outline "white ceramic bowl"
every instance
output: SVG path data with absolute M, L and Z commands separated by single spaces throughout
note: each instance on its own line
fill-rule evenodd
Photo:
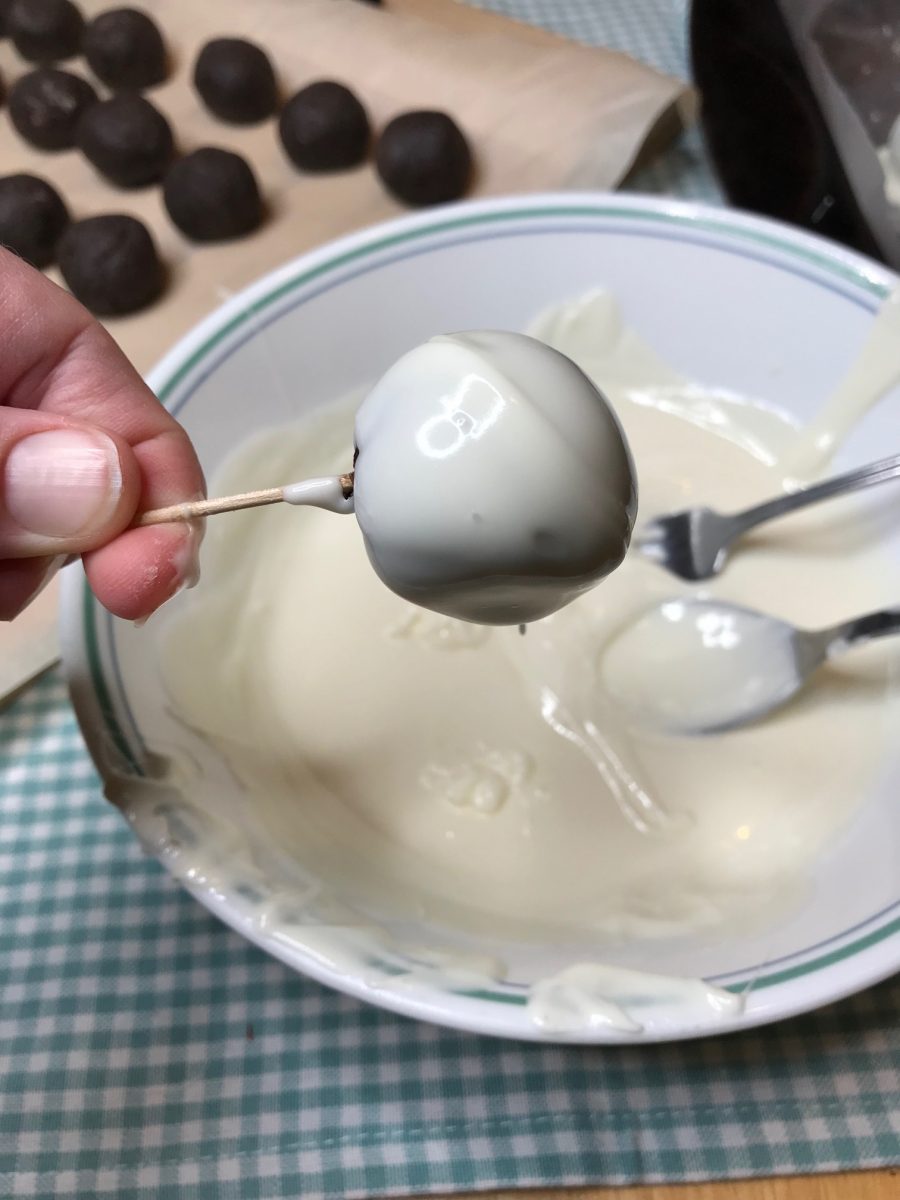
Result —
M 521 329 L 543 307 L 602 284 L 619 298 L 627 321 L 683 374 L 769 400 L 803 420 L 811 417 L 841 372 L 848 366 L 893 276 L 881 267 L 838 247 L 779 225 L 721 210 L 621 196 L 561 195 L 491 201 L 417 215 L 352 236 L 290 263 L 229 302 L 180 342 L 153 372 L 150 383 L 191 434 L 209 474 L 243 438 L 263 425 L 277 425 L 375 379 L 403 351 L 440 330 L 477 327 Z M 695 1036 L 768 1022 L 849 994 L 900 970 L 900 752 L 882 767 L 853 824 L 817 863 L 809 899 L 782 924 L 712 951 L 694 945 L 657 948 L 643 967 L 708 977 L 735 991 L 753 984 L 742 1016 L 701 1021 L 674 1001 L 642 1007 L 645 1041 Z M 63 626 L 66 664 L 79 720 L 100 772 L 119 790 L 142 786 L 149 747 L 179 745 L 201 765 L 197 787 L 233 787 L 209 746 L 175 723 L 167 712 L 155 658 L 156 621 L 142 630 L 113 619 L 95 604 L 77 572 L 65 582 Z M 194 883 L 190 889 L 218 916 L 288 964 L 332 986 L 397 1011 L 474 1031 L 527 1038 L 544 1037 L 527 1018 L 522 974 L 499 986 L 471 991 L 429 981 L 406 991 L 381 990 L 378 983 L 397 969 L 374 948 L 349 942 L 315 956 L 273 941 L 250 915 L 238 891 L 212 891 Z M 863 462 L 900 448 L 900 396 L 894 393 L 861 422 L 836 463 L 841 467 Z M 593 1030 L 563 1040 L 623 1041 L 621 1034 Z

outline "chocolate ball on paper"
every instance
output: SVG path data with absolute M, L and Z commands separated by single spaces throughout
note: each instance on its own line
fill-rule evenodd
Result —
M 88 160 L 108 180 L 121 188 L 137 188 L 159 182 L 174 155 L 174 141 L 170 125 L 160 111 L 144 97 L 131 93 L 123 93 L 90 106 L 80 118 L 77 130 L 77 145 Z
M 256 178 L 246 160 L 234 153 L 215 147 L 203 147 L 176 161 L 166 174 L 163 189 L 164 202 L 169 216 L 179 230 L 194 241 L 203 242 L 226 240 L 244 236 L 258 228 L 263 219 L 263 206 Z
M 142 10 L 133 8 L 120 8 L 102 12 L 88 24 L 83 37 L 83 52 L 93 73 L 112 90 L 134 89 L 139 90 L 161 83 L 167 76 L 167 58 L 165 45 L 159 28 L 150 16 Z
M 97 94 L 90 83 L 74 73 L 53 67 L 42 67 L 27 73 L 16 80 L 10 91 L 8 102 L 10 120 L 21 138 L 37 148 L 50 151 L 68 149 L 75 145 L 78 122 L 86 109 L 97 102 Z
M 473 170 L 473 158 L 467 139 L 453 119 L 445 112 L 424 110 L 404 113 L 391 120 L 381 133 L 376 146 L 375 157 L 377 171 L 388 191 L 404 203 L 413 206 L 426 206 L 457 200 L 465 194 L 470 184 Z
M 0 243 L 37 268 L 44 268 L 54 261 L 59 240 L 70 221 L 69 212 L 59 193 L 45 180 L 30 174 L 20 173 L 0 177 Z
M 15 0 L 6 13 L 6 30 L 19 54 L 29 62 L 50 63 L 76 55 L 80 51 L 84 22 L 80 9 L 70 0 Z
M 351 168 L 365 161 L 370 140 L 370 125 L 366 110 L 356 95 L 346 86 L 331 80 L 313 82 L 299 91 L 285 105 L 279 120 L 279 134 L 284 150 L 293 164 L 302 170 L 313 172 L 325 172 Z
M 253 124 L 263 121 L 275 113 L 278 103 L 277 83 L 271 61 L 265 51 L 253 42 L 238 38 L 217 38 L 206 43 L 200 52 L 195 65 L 193 79 L 195 87 L 205 105 L 213 115 L 224 121 L 235 124 Z
M 165 273 L 153 240 L 145 224 L 126 214 L 108 214 L 80 220 L 68 227 L 59 244 L 58 257 L 61 273 L 72 294 L 93 313 L 99 316 L 117 316 L 135 312 L 155 302 L 164 288 Z

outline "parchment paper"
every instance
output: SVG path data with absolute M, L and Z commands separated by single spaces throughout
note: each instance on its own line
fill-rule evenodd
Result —
M 0 161 L 4 171 L 25 170 L 44 175 L 62 192 L 76 217 L 112 211 L 131 212 L 149 223 L 172 273 L 165 300 L 140 314 L 106 323 L 137 366 L 146 371 L 182 333 L 231 293 L 287 259 L 330 238 L 405 211 L 386 195 L 371 166 L 327 176 L 302 176 L 285 161 L 272 120 L 251 128 L 225 125 L 205 113 L 189 80 L 196 51 L 211 35 L 232 34 L 256 39 L 271 52 L 285 96 L 316 78 L 333 77 L 357 89 L 377 127 L 398 112 L 411 107 L 445 107 L 471 137 L 479 165 L 475 196 L 568 187 L 612 188 L 622 179 L 650 133 L 687 97 L 684 85 L 618 54 L 582 46 L 445 1 L 421 0 L 378 7 L 347 0 L 144 0 L 168 36 L 175 70 L 170 81 L 146 94 L 170 119 L 182 152 L 208 143 L 235 149 L 251 161 L 269 206 L 269 220 L 256 235 L 231 243 L 193 247 L 168 223 L 158 187 L 124 192 L 104 182 L 77 152 L 41 153 L 21 142 L 0 110 Z M 7 42 L 0 44 L 0 70 L 7 85 L 27 68 Z M 85 0 L 88 14 L 110 6 L 102 0 Z M 62 65 L 84 72 L 83 59 Z

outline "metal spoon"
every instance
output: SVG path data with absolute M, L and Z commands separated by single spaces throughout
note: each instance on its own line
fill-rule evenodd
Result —
M 900 454 L 872 464 L 733 514 L 723 514 L 707 507 L 698 507 L 655 519 L 647 525 L 634 544 L 639 551 L 678 577 L 691 581 L 707 579 L 719 573 L 724 566 L 733 543 L 744 534 L 760 524 L 826 499 L 868 487 L 900 476 Z
M 599 663 L 603 686 L 632 722 L 662 731 L 685 734 L 708 734 L 736 728 L 762 717 L 790 701 L 821 665 L 868 641 L 900 632 L 900 607 L 884 609 L 820 630 L 804 630 L 766 614 L 718 599 L 685 599 L 666 602 L 644 613 L 608 644 Z

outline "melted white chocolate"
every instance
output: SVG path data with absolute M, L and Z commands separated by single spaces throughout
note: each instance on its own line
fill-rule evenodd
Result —
M 818 417 L 807 426 L 781 459 L 781 475 L 787 477 L 795 475 L 803 479 L 814 475 L 827 465 L 844 439 L 875 403 L 900 381 L 900 290 L 896 290 L 886 298 L 870 329 L 855 361 L 828 399 Z
M 515 629 L 484 629 L 416 612 L 377 580 L 355 521 L 280 506 L 211 524 L 204 549 L 204 586 L 191 593 L 165 635 L 161 665 L 175 714 L 218 748 L 244 794 L 238 807 L 206 806 L 202 847 L 191 851 L 198 870 L 223 832 L 267 864 L 267 880 L 287 895 L 317 879 L 372 923 L 396 929 L 418 924 L 418 939 L 469 936 L 503 957 L 505 942 L 592 946 L 591 955 L 614 958 L 616 943 L 708 931 L 722 937 L 782 912 L 803 872 L 851 815 L 898 721 L 898 698 L 889 690 L 885 647 L 855 656 L 851 675 L 823 677 L 776 720 L 702 742 L 623 729 L 600 684 L 600 649 L 640 611 L 690 590 L 633 550 L 604 584 L 519 635 Z M 624 327 L 610 298 L 596 295 L 546 314 L 534 327 L 601 384 L 619 414 L 638 466 L 644 519 L 700 502 L 732 511 L 770 497 L 783 485 L 779 460 L 798 444 L 797 430 L 771 412 L 681 379 Z M 894 571 L 851 518 L 834 525 L 823 509 L 788 517 L 709 585 L 709 592 L 814 628 L 875 607 L 898 589 Z M 290 429 L 266 432 L 241 449 L 215 485 L 223 492 L 345 468 L 354 415 L 348 402 Z M 546 1022 L 602 1022 L 611 975 L 565 976 L 566 989 L 535 988 L 535 1015 Z M 292 922 L 291 942 L 302 947 L 305 925 Z M 692 993 L 708 1009 L 709 995 L 698 985 Z
M 741 1012 L 742 997 L 699 980 L 657 975 L 599 964 L 582 963 L 570 967 L 535 984 L 528 1000 L 529 1013 L 537 1026 L 549 1033 L 570 1033 L 607 1028 L 626 1034 L 640 1034 L 644 1028 L 635 1016 L 640 1004 L 651 1002 L 672 1003 L 696 1013 L 706 1010 L 722 1016 L 730 1016 Z
M 292 505 L 317 507 L 334 513 L 347 514 L 354 512 L 354 503 L 353 496 L 346 493 L 339 476 L 329 476 L 322 478 L 314 478 L 287 485 L 282 488 L 282 497 L 285 502 Z

